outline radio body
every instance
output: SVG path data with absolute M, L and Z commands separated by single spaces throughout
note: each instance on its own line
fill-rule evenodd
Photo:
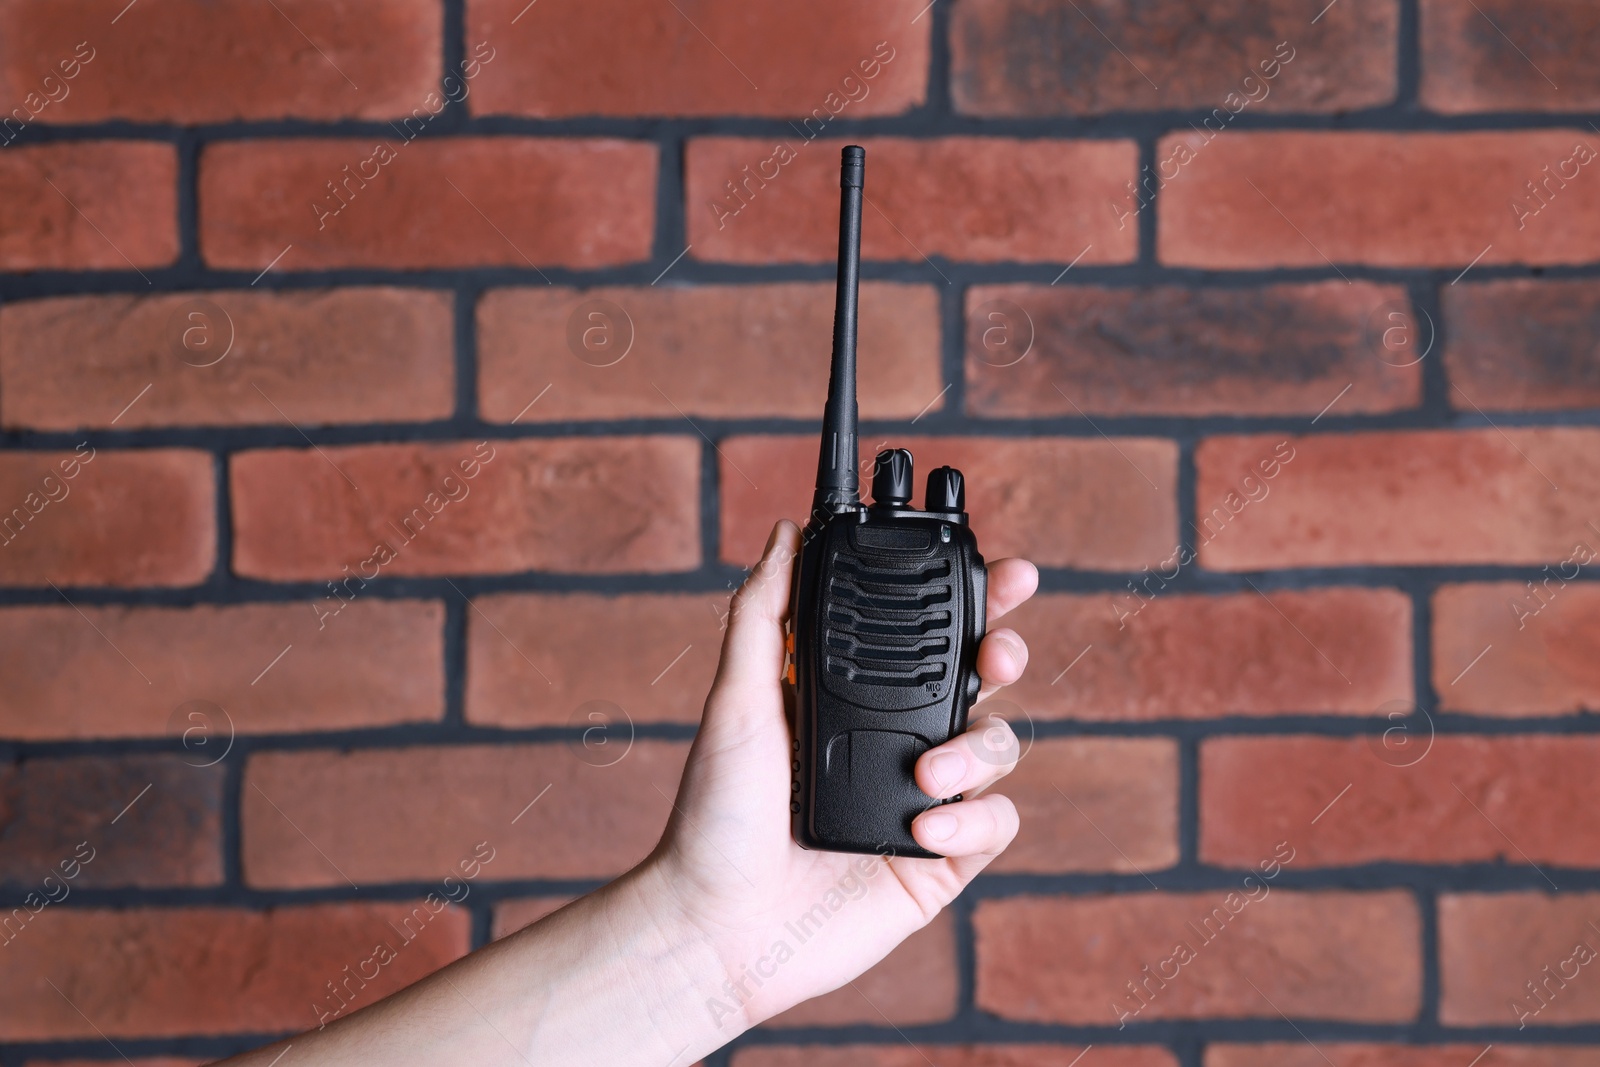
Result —
M 879 453 L 874 467 L 872 504 L 863 506 L 858 497 L 855 380 L 855 342 L 864 151 L 854 145 L 844 150 L 841 177 L 841 233 L 833 358 L 813 509 L 805 528 L 795 578 L 787 677 L 794 687 L 791 813 L 794 839 L 805 848 L 931 857 L 910 835 L 912 818 L 942 801 L 927 796 L 914 782 L 913 767 L 919 755 L 963 732 L 980 684 L 974 661 L 985 627 L 986 569 L 967 519 L 963 475 L 948 466 L 930 472 L 922 510 L 912 507 L 913 462 L 910 452 L 895 448 Z

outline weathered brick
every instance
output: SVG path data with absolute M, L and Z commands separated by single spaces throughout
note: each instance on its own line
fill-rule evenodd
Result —
M 981 900 L 974 914 L 977 948 L 976 1000 L 979 1009 L 1016 1021 L 1104 1026 L 1118 1025 L 1125 1011 L 1133 1022 L 1167 1019 L 1304 1017 L 1372 1022 L 1407 1022 L 1419 1011 L 1421 987 L 1420 920 L 1410 892 L 1286 891 L 1253 881 L 1254 903 L 1241 888 L 1194 893 L 1141 893 L 1116 896 L 1020 897 Z M 1189 945 L 1188 963 L 1179 964 L 1174 946 Z
M 1508 111 L 1585 111 L 1600 107 L 1600 74 L 1589 60 L 1600 48 L 1600 14 L 1592 5 L 1571 0 L 1537 0 L 1517 4 L 1504 0 L 1421 0 L 1422 102 L 1431 109 L 1449 113 Z
M 1229 571 L 1364 564 L 1508 564 L 1564 561 L 1588 531 L 1586 521 L 1600 511 L 1600 432 L 1579 428 L 1488 429 L 1291 437 L 1271 435 L 1208 438 L 1196 448 L 1197 510 L 1204 529 L 1199 558 L 1206 568 Z M 1263 482 L 1256 468 L 1283 447 L 1293 451 L 1274 479 Z M 1264 486 L 1264 495 L 1253 501 L 1246 497 Z
M 1245 111 L 1346 111 L 1381 105 L 1394 99 L 1398 10 L 1395 4 L 1343 5 L 1329 9 L 1311 26 L 1303 6 L 1280 0 L 1258 3 L 1236 0 L 1198 6 L 1175 0 L 1153 4 L 1131 4 L 1121 0 L 1090 0 L 1077 9 L 1041 0 L 966 0 L 952 9 L 952 94 L 958 111 L 987 116 L 1083 115 L 1122 111 L 1214 109 L 1205 121 L 1219 130 Z
M 859 438 L 865 496 L 876 451 L 893 446 L 913 449 L 920 472 L 948 463 L 965 471 L 969 512 L 987 559 L 1019 554 L 1041 565 L 1103 570 L 1137 569 L 1168 555 L 1176 535 L 1176 447 L 1168 440 L 1126 437 L 1110 441 L 1094 438 L 876 438 L 869 433 Z M 817 438 L 810 436 L 733 437 L 720 443 L 721 557 L 726 562 L 753 564 L 777 518 L 804 519 L 809 509 L 816 468 Z
M 1600 738 L 1552 736 L 1505 737 L 1433 736 L 1429 727 L 1396 721 L 1365 738 L 1287 737 L 1212 739 L 1201 745 L 1200 786 L 1201 858 L 1219 866 L 1248 867 L 1280 840 L 1290 840 L 1298 850 L 1295 866 L 1353 866 L 1373 862 L 1550 864 L 1575 867 L 1594 866 L 1600 845 L 1600 826 L 1572 815 L 1600 805 L 1600 784 L 1592 773 L 1600 756 Z
M 862 141 L 868 156 L 861 252 L 865 259 L 923 262 L 925 255 L 980 262 L 1068 262 L 1083 253 L 1082 264 L 1130 262 L 1136 255 L 1136 227 L 1121 225 L 1109 207 L 1135 177 L 1138 153 L 1130 141 L 1077 141 L 954 137 L 929 140 L 869 138 Z M 695 259 L 744 263 L 833 262 L 837 252 L 839 151 L 845 141 L 810 140 L 802 133 L 794 137 L 759 139 L 708 137 L 693 139 L 686 149 L 685 174 L 688 239 Z
M 949 1045 L 934 1046 L 918 1041 L 868 1045 L 822 1046 L 760 1046 L 740 1048 L 732 1055 L 732 1067 L 924 1067 L 931 1059 L 942 1067 L 1072 1067 L 1089 1049 L 1075 1045 L 1017 1044 Z M 1168 1050 L 1154 1046 L 1129 1046 L 1099 1045 L 1093 1067 L 1175 1067 L 1177 1061 Z
M 841 988 L 796 1006 L 776 1016 L 767 1025 L 777 1027 L 872 1025 L 915 1026 L 947 1021 L 956 1013 L 958 992 L 955 924 L 948 910 L 898 945 L 887 957 Z
M 177 159 L 172 145 L 131 141 L 98 141 L 10 147 L 0 157 L 0 270 L 100 270 L 125 271 L 169 265 L 178 255 L 177 212 Z
M 236 571 L 248 576 L 279 580 L 405 575 L 476 574 L 538 569 L 589 573 L 687 570 L 699 564 L 699 442 L 691 438 L 655 436 L 258 450 L 234 454 L 231 461 Z M 281 506 L 291 497 L 301 503 L 295 509 Z
M 1260 132 L 1211 135 L 1190 131 L 1161 139 L 1157 160 L 1184 160 L 1160 192 L 1159 259 L 1168 265 L 1220 269 L 1312 267 L 1359 263 L 1383 266 L 1456 266 L 1520 263 L 1549 264 L 1586 263 L 1600 257 L 1600 180 L 1590 173 L 1600 141 L 1588 129 L 1494 132 Z M 1569 179 L 1537 199 L 1525 183 L 1546 181 L 1545 168 L 1565 167 Z
M 498 939 L 507 936 L 559 909 L 573 899 L 569 897 L 540 897 L 536 898 L 522 898 L 500 901 L 494 905 L 492 915 L 492 937 Z
M 407 125 L 391 137 L 223 142 L 207 146 L 200 158 L 200 243 L 205 261 L 215 267 L 248 271 L 296 271 L 362 266 L 390 269 L 485 266 L 594 268 L 641 260 L 651 253 L 658 151 L 652 144 L 619 140 L 506 137 L 427 138 Z
M 211 572 L 216 557 L 215 482 L 211 456 L 200 451 L 169 449 L 113 452 L 82 444 L 72 451 L 12 451 L 0 460 L 0 586 L 180 586 L 197 584 Z
M 1568 1045 L 1542 1047 L 1494 1042 L 1491 1055 L 1483 1042 L 1424 1046 L 1334 1042 L 1319 1039 L 1313 1044 L 1305 1041 L 1252 1044 L 1208 1044 L 1203 1067 L 1381 1067 L 1462 1067 L 1480 1056 L 1485 1067 L 1600 1067 L 1600 1049 Z
M 488 41 L 516 59 L 485 66 L 468 104 L 475 113 L 557 117 L 659 115 L 755 115 L 812 119 L 812 130 L 820 130 L 835 114 L 844 120 L 900 113 L 925 101 L 931 19 L 917 18 L 925 0 L 891 0 L 865 7 L 842 0 L 820 0 L 799 8 L 767 7 L 754 10 L 733 0 L 701 0 L 688 10 L 639 5 L 628 0 L 547 0 L 532 11 L 520 0 L 469 0 L 467 39 Z
M 620 760 L 598 764 L 579 742 L 565 743 L 261 754 L 248 762 L 242 796 L 243 867 L 246 883 L 259 887 L 296 888 L 382 882 L 427 882 L 442 879 L 482 841 L 495 851 L 481 877 L 494 880 L 595 878 L 616 875 L 647 856 L 663 830 L 687 752 L 687 744 L 636 739 Z
M 135 1067 L 202 1067 L 208 1060 L 162 1056 L 164 1057 L 133 1057 L 124 1061 Z M 101 1059 L 82 1059 L 60 1060 L 31 1059 L 24 1062 L 24 1067 L 105 1067 L 106 1061 Z
M 443 608 L 439 603 L 365 598 L 343 606 L 331 599 L 319 608 L 308 602 L 176 608 L 149 606 L 67 606 L 11 607 L 0 611 L 0 689 L 11 696 L 0 704 L 0 738 L 34 740 L 163 735 L 183 740 L 187 762 L 200 765 L 221 757 L 233 735 L 345 729 L 438 719 L 443 713 Z
M 825 399 L 834 299 L 833 284 L 785 283 L 771 285 L 574 289 L 546 287 L 494 290 L 478 306 L 479 407 L 489 421 L 549 422 L 588 419 L 818 417 Z M 928 286 L 869 281 L 861 286 L 859 380 L 862 417 L 908 419 L 942 407 L 937 294 Z
M 1138 593 L 1036 596 L 1005 620 L 1027 639 L 1031 668 L 1004 696 L 1037 717 L 1134 721 L 1307 713 L 1372 715 L 1383 702 L 1411 697 L 1410 601 L 1397 591 L 1331 588 L 1199 596 L 1164 592 L 1158 574 Z
M 191 124 L 273 119 L 397 118 L 410 115 L 439 83 L 442 22 L 437 0 L 382 0 L 360 3 L 277 0 L 268 5 L 200 0 L 146 0 L 131 7 L 126 0 L 82 0 L 69 6 L 44 0 L 8 0 L 0 8 L 0 90 L 36 123 L 98 123 L 114 119 Z
M 198 767 L 175 755 L 138 755 L 32 759 L 0 769 L 0 882 L 62 902 L 76 889 L 120 886 L 215 885 L 223 881 L 221 817 L 223 770 L 220 766 Z
M 1596 636 L 1600 631 L 1600 588 L 1588 583 L 1568 584 L 1582 571 L 1582 560 L 1600 547 L 1600 539 L 1587 527 L 1573 540 L 1585 550 L 1560 564 L 1547 566 L 1531 591 L 1527 583 L 1509 582 L 1446 586 L 1434 593 L 1432 682 L 1443 710 L 1498 715 L 1556 714 L 1600 709 L 1600 666 L 1594 655 Z
M 346 1013 L 396 991 L 464 954 L 469 946 L 469 915 L 452 907 L 433 914 L 422 900 L 349 904 L 322 904 L 258 911 L 210 907 L 113 910 L 46 907 L 5 946 L 7 966 L 0 970 L 0 994 L 9 1009 L 0 1015 L 0 1035 L 7 1041 L 83 1040 L 295 1031 L 318 1025 L 317 1003 L 337 1006 L 329 982 L 355 996 Z M 381 941 L 390 944 L 394 957 L 378 969 L 378 978 L 363 982 L 356 972 Z
M 1448 342 L 1443 353 L 1452 387 L 1447 394 L 1451 406 L 1459 410 L 1552 410 L 1600 407 L 1600 363 L 1593 340 L 1600 332 L 1600 283 L 1587 279 L 1555 280 L 1512 279 L 1444 287 L 1440 293 Z
M 1378 358 L 1367 337 L 1366 321 L 1375 309 L 1406 297 L 1400 286 L 1327 282 L 1246 289 L 1199 289 L 1165 285 L 1140 289 L 1027 285 L 974 286 L 966 295 L 966 353 L 967 409 L 974 415 L 997 417 L 1071 416 L 1086 413 L 1212 415 L 1317 414 L 1334 402 L 1337 414 L 1388 412 L 1416 406 L 1421 396 L 1420 363 L 1402 367 Z
M 1177 862 L 1178 753 L 1175 743 L 1167 739 L 1059 738 L 1034 740 L 1030 722 L 1012 710 L 1011 692 L 1007 690 L 991 709 L 979 704 L 970 717 L 973 725 L 985 725 L 986 712 L 1008 720 L 1017 735 L 1022 756 L 1015 770 L 995 788 L 1014 801 L 1022 823 L 1016 839 L 988 868 L 995 872 L 1109 871 L 1131 873 L 1164 869 Z
M 356 422 L 426 421 L 448 417 L 453 408 L 452 310 L 448 293 L 386 288 L 351 288 L 334 290 L 58 297 L 12 304 L 0 310 L 0 422 L 9 427 L 49 430 L 115 426 L 130 429 L 179 425 L 311 425 Z
M 718 661 L 729 597 L 699 594 L 504 594 L 477 598 L 468 617 L 466 716 L 473 723 L 513 727 L 574 725 L 594 729 L 594 743 L 612 745 L 627 736 L 630 722 L 698 722 Z
M 1600 1018 L 1600 985 L 1590 980 L 1600 942 L 1600 894 L 1531 892 L 1484 894 L 1445 894 L 1439 899 L 1440 1021 L 1447 1026 L 1540 1026 L 1591 1023 Z

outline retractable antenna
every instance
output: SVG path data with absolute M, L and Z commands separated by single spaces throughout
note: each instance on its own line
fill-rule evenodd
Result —
M 856 355 L 860 248 L 865 156 L 864 148 L 852 145 L 842 150 L 839 247 L 833 341 L 829 388 L 823 419 L 813 511 L 818 515 L 832 514 L 860 507 L 857 440 Z

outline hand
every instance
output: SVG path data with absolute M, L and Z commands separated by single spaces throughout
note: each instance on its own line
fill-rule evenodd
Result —
M 721 660 L 664 839 L 638 876 L 656 882 L 655 893 L 670 894 L 688 928 L 703 937 L 722 961 L 729 977 L 705 1008 L 726 1038 L 856 977 L 934 917 L 1015 838 L 1019 816 L 1007 797 L 982 791 L 1013 770 L 1018 747 L 1008 725 L 997 719 L 977 723 L 965 734 L 923 754 L 914 768 L 917 784 L 933 798 L 965 793 L 965 799 L 920 814 L 911 825 L 916 842 L 946 859 L 892 858 L 802 850 L 790 836 L 790 739 L 781 684 L 786 615 L 801 532 L 786 520 L 775 527 L 760 563 L 733 598 Z M 1029 654 L 1023 640 L 1010 629 L 989 630 L 979 648 L 980 701 L 1021 676 Z M 1037 570 L 1027 561 L 1006 558 L 989 565 L 987 619 L 992 623 L 1026 600 L 1037 587 Z
M 666 833 L 651 856 L 627 875 L 375 1004 L 329 1025 L 230 1060 L 231 1067 L 274 1067 L 291 1046 L 300 1067 L 356 1067 L 379 1062 L 395 1067 L 571 1067 L 599 1063 L 622 1067 L 683 1067 L 764 1019 L 853 979 L 938 913 L 1013 839 L 1018 825 L 1015 809 L 1003 796 L 979 793 L 1011 770 L 1017 749 L 1008 727 L 995 718 L 920 757 L 915 780 L 931 797 L 968 796 L 919 815 L 912 825 L 916 841 L 945 859 L 890 858 L 806 851 L 793 844 L 789 828 L 790 743 L 780 683 L 786 609 L 800 532 L 786 521 L 775 528 L 761 563 L 735 596 L 719 668 Z M 1028 652 L 1018 635 L 1003 629 L 988 632 L 977 655 L 983 697 L 1020 677 Z M 1024 560 L 1002 560 L 989 567 L 988 620 L 996 620 L 1033 594 L 1038 572 Z

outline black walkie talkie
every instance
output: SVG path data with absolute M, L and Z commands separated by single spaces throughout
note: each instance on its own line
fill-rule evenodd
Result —
M 916 758 L 966 729 L 967 713 L 981 686 L 974 664 L 985 624 L 986 568 L 966 519 L 962 473 L 950 467 L 937 468 L 928 479 L 923 511 L 912 508 L 912 455 L 904 449 L 885 450 L 876 457 L 870 507 L 859 502 L 857 465 L 856 334 L 865 150 L 853 145 L 842 150 L 840 231 L 832 361 L 812 513 L 804 531 L 793 602 L 790 681 L 796 686 L 792 802 L 794 839 L 805 848 L 931 857 L 910 835 L 911 819 L 935 804 L 913 781 Z

